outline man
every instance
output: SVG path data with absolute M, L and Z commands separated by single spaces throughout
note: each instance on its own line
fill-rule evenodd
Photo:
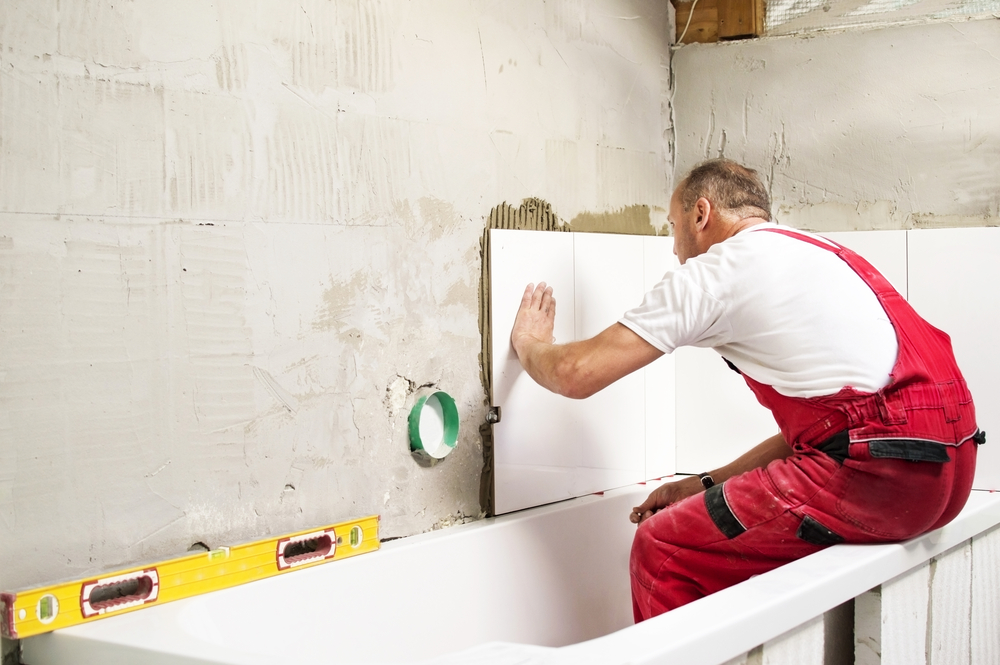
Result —
M 971 396 L 954 359 L 949 337 L 924 321 L 868 262 L 829 240 L 771 223 L 769 198 L 755 171 L 723 158 L 700 164 L 679 184 L 671 200 L 669 218 L 681 267 L 668 273 L 637 308 L 594 338 L 562 345 L 552 344 L 555 303 L 551 287 L 527 285 L 510 341 L 527 373 L 543 387 L 571 398 L 584 398 L 682 345 L 713 347 L 745 380 L 760 402 L 772 411 L 780 431 L 729 465 L 658 487 L 630 516 L 638 526 L 630 557 L 635 621 L 644 620 L 834 544 L 900 541 L 941 526 L 955 517 L 969 498 L 977 449 L 986 437 L 978 430 Z

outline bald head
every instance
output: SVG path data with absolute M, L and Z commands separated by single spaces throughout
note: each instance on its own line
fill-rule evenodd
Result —
M 691 211 L 698 199 L 704 198 L 711 202 L 717 211 L 727 216 L 732 215 L 737 219 L 760 218 L 767 221 L 771 221 L 769 196 L 756 171 L 745 167 L 731 160 L 720 158 L 704 162 L 695 167 L 684 179 L 677 188 L 676 193 L 685 212 Z

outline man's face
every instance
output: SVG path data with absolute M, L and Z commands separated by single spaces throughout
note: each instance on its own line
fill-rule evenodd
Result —
M 694 221 L 697 213 L 695 208 L 685 213 L 679 195 L 679 190 L 675 190 L 671 200 L 668 218 L 674 240 L 674 252 L 682 265 L 690 258 L 699 254 L 695 234 L 696 230 Z

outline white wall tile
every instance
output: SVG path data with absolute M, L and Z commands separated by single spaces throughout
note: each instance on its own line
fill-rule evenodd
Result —
M 624 312 L 640 304 L 644 295 L 676 262 L 671 238 L 579 233 L 569 234 L 520 231 L 491 231 L 494 404 L 502 408 L 502 421 L 495 426 L 496 510 L 501 513 L 672 474 L 675 466 L 674 436 L 675 380 L 673 357 L 667 355 L 645 369 L 624 378 L 586 400 L 570 400 L 546 392 L 525 375 L 506 338 L 526 283 L 544 280 L 554 285 L 557 304 L 557 342 L 593 337 L 618 321 Z
M 573 402 L 541 388 L 523 370 L 509 342 L 509 334 L 526 285 L 543 281 L 553 286 L 557 301 L 554 336 L 560 341 L 573 340 L 574 315 L 573 239 L 570 233 L 531 231 L 492 230 L 490 235 L 491 265 L 492 382 L 494 404 L 502 409 L 502 421 L 494 426 L 495 508 L 500 513 L 571 497 L 578 450 L 571 443 L 581 430 L 572 412 Z
M 645 480 L 645 386 L 643 372 L 636 372 L 623 378 L 591 397 L 574 403 L 573 410 L 578 421 L 586 424 L 572 445 L 578 448 L 579 488 L 584 492 L 608 489 L 615 485 Z M 574 233 L 576 339 L 586 339 L 596 335 L 617 322 L 623 312 L 640 304 L 644 290 L 642 236 L 587 233 Z M 601 470 L 627 471 L 608 476 Z
M 645 387 L 645 399 L 646 479 L 658 478 L 673 474 L 676 470 L 676 382 L 675 361 L 673 353 L 662 357 L 644 369 Z M 644 291 L 648 291 L 661 280 L 667 271 L 680 265 L 673 253 L 673 238 L 657 236 L 643 238 Z
M 575 281 L 576 286 L 575 305 L 576 334 L 580 340 L 593 337 L 620 319 L 623 312 L 639 305 L 644 293 L 645 276 L 643 265 L 644 242 L 642 236 L 593 233 L 574 233 Z
M 526 283 L 545 281 L 553 286 L 557 302 L 556 341 L 565 342 L 592 337 L 617 322 L 623 312 L 639 304 L 645 291 L 644 238 L 637 236 L 517 231 L 491 231 L 491 293 L 493 344 L 493 382 L 494 404 L 502 408 L 502 420 L 494 427 L 495 481 L 495 506 L 498 514 L 642 481 L 647 478 L 646 372 L 633 373 L 586 400 L 571 400 L 545 391 L 524 373 L 507 339 Z M 653 375 L 654 387 L 669 396 L 673 379 L 668 362 Z M 670 441 L 657 460 L 657 475 L 664 475 L 672 464 Z M 661 438 L 667 438 L 673 422 L 660 417 Z
M 993 441 L 980 448 L 974 487 L 981 489 L 1000 489 L 1000 446 L 995 443 L 1000 437 L 1000 415 L 996 408 L 1000 401 L 1000 355 L 997 349 L 996 332 L 1000 326 L 1000 301 L 995 292 L 1000 280 L 1000 228 L 967 228 L 956 229 L 915 230 L 908 232 L 909 300 L 919 314 L 951 336 L 957 360 L 973 394 L 980 428 L 993 434 Z
M 850 249 L 859 254 L 880 271 L 892 285 L 903 297 L 907 299 L 907 256 L 906 252 L 907 232 L 903 230 L 880 231 L 828 232 L 821 235 Z
M 677 439 L 677 473 L 697 473 L 713 469 L 728 463 L 757 444 L 779 431 L 770 412 L 759 404 L 741 376 L 728 368 L 718 353 L 711 349 L 683 347 L 674 351 L 677 380 L 676 405 Z
M 636 372 L 617 381 L 595 395 L 574 404 L 577 418 L 588 425 L 574 445 L 579 447 L 580 487 L 583 492 L 608 489 L 618 484 L 645 480 L 645 380 L 642 372 Z M 576 283 L 576 339 L 586 339 L 598 334 L 619 320 L 623 312 L 640 304 L 643 292 L 642 236 L 595 233 L 574 233 L 574 250 Z M 605 475 L 604 469 L 628 472 Z

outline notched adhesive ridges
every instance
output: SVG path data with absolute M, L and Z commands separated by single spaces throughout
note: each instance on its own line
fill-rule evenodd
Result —
M 489 233 L 490 229 L 504 229 L 554 231 L 570 231 L 569 227 L 561 222 L 552 211 L 550 204 L 538 198 L 525 199 L 517 208 L 504 202 L 491 210 L 481 241 L 482 269 L 479 297 L 480 310 L 479 321 L 482 343 L 480 358 L 480 376 L 489 407 L 492 403 L 491 366 L 492 330 L 490 306 L 490 256 Z M 485 515 L 494 515 L 494 492 L 492 424 L 485 422 L 480 425 L 483 454 L 483 470 L 481 478 L 480 496 L 481 509 Z

